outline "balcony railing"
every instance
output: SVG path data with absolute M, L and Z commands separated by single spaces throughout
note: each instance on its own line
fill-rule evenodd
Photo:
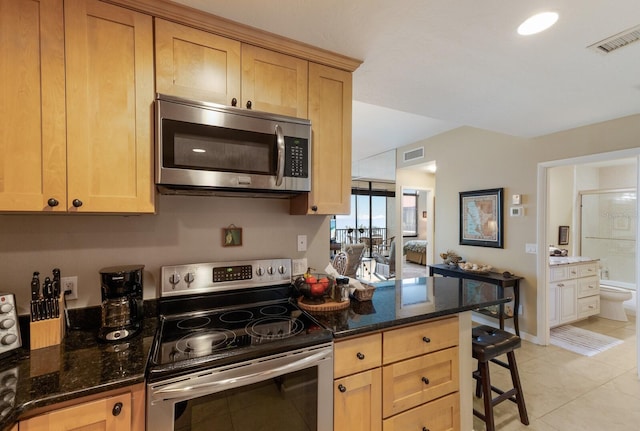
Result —
M 343 247 L 349 244 L 353 244 L 362 242 L 368 245 L 366 254 L 369 258 L 372 252 L 377 250 L 377 247 L 382 244 L 386 244 L 387 238 L 387 229 L 374 227 L 370 229 L 363 229 L 361 232 L 360 229 L 336 229 L 336 241 L 342 244 Z

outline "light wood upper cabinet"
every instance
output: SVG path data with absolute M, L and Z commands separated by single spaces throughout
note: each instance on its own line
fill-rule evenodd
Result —
M 158 93 L 178 96 L 194 100 L 201 100 L 230 105 L 233 98 L 240 99 L 240 59 L 241 43 L 237 41 L 210 33 L 160 19 L 155 19 L 156 87 Z
M 97 212 L 154 212 L 152 118 L 154 94 L 153 67 L 153 34 L 152 17 L 95 0 L 74 0 L 65 2 L 66 78 L 67 86 L 67 158 L 68 200 L 70 210 Z
M 243 44 L 242 49 L 242 106 L 246 107 L 247 103 L 251 102 L 251 109 L 300 118 L 307 118 L 308 108 L 307 104 L 308 74 L 309 63 L 305 60 L 250 45 Z
M 156 92 L 191 99 L 231 105 L 234 98 L 238 107 L 246 108 L 250 101 L 251 109 L 302 118 L 307 118 L 308 62 L 298 58 L 257 47 L 201 30 L 156 18 Z
M 351 141 L 352 119 L 352 74 L 348 72 L 310 62 L 309 69 L 309 115 L 312 125 L 312 163 L 313 167 L 312 190 L 308 195 L 302 195 L 292 198 L 290 212 L 294 214 L 350 214 L 351 178 Z
M 0 89 L 3 101 L 0 105 L 0 211 L 50 211 L 136 213 L 154 212 L 152 119 L 154 91 L 152 17 L 95 0 L 40 1 L 30 0 L 0 0 Z
M 0 0 L 0 92 L 1 96 L 0 109 L 0 210 L 15 211 L 66 211 L 65 90 L 63 11 L 63 0 L 24 1 Z M 51 208 L 46 202 L 52 198 L 60 204 Z

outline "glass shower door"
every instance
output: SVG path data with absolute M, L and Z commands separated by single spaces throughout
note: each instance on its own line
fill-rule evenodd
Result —
M 636 190 L 620 190 L 618 191 L 609 191 L 587 192 L 581 193 L 581 245 L 580 255 L 600 259 L 601 272 L 600 277 L 602 282 L 608 285 L 622 287 L 635 290 L 636 268 L 635 270 L 636 228 L 637 213 L 636 208 Z

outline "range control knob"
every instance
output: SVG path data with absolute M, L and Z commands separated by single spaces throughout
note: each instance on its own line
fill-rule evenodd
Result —
M 263 276 L 265 273 L 265 271 L 263 267 L 258 266 L 256 270 L 256 274 L 259 276 Z
M 181 279 L 180 275 L 176 273 L 169 275 L 169 282 L 173 285 L 175 285 L 179 283 Z
M 274 273 L 274 268 L 270 266 L 270 267 L 267 268 L 267 272 L 269 275 L 273 275 Z
M 12 319 L 6 319 L 0 321 L 0 328 L 3 329 L 8 329 L 12 328 L 15 324 L 15 321 Z
M 3 314 L 9 313 L 13 308 L 12 304 L 10 303 L 4 303 L 0 305 L 0 313 Z
M 195 275 L 193 272 L 189 272 L 185 274 L 184 278 L 185 282 L 189 284 L 193 282 L 195 279 Z
M 10 345 L 17 341 L 17 336 L 14 334 L 7 334 L 0 339 L 0 344 L 5 345 Z
M 280 265 L 278 268 L 278 272 L 283 275 L 287 273 L 287 269 L 284 265 Z

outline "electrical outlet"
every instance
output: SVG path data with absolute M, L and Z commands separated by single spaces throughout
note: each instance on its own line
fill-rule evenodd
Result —
M 67 300 L 73 300 L 78 298 L 78 276 L 70 276 L 68 277 L 61 277 L 60 282 L 61 280 L 61 289 L 62 291 L 63 296 L 66 291 L 71 291 L 71 293 L 66 295 Z
M 296 276 L 297 275 L 301 275 L 305 273 L 308 267 L 307 261 L 306 257 L 302 259 L 293 259 L 292 262 L 292 275 Z

